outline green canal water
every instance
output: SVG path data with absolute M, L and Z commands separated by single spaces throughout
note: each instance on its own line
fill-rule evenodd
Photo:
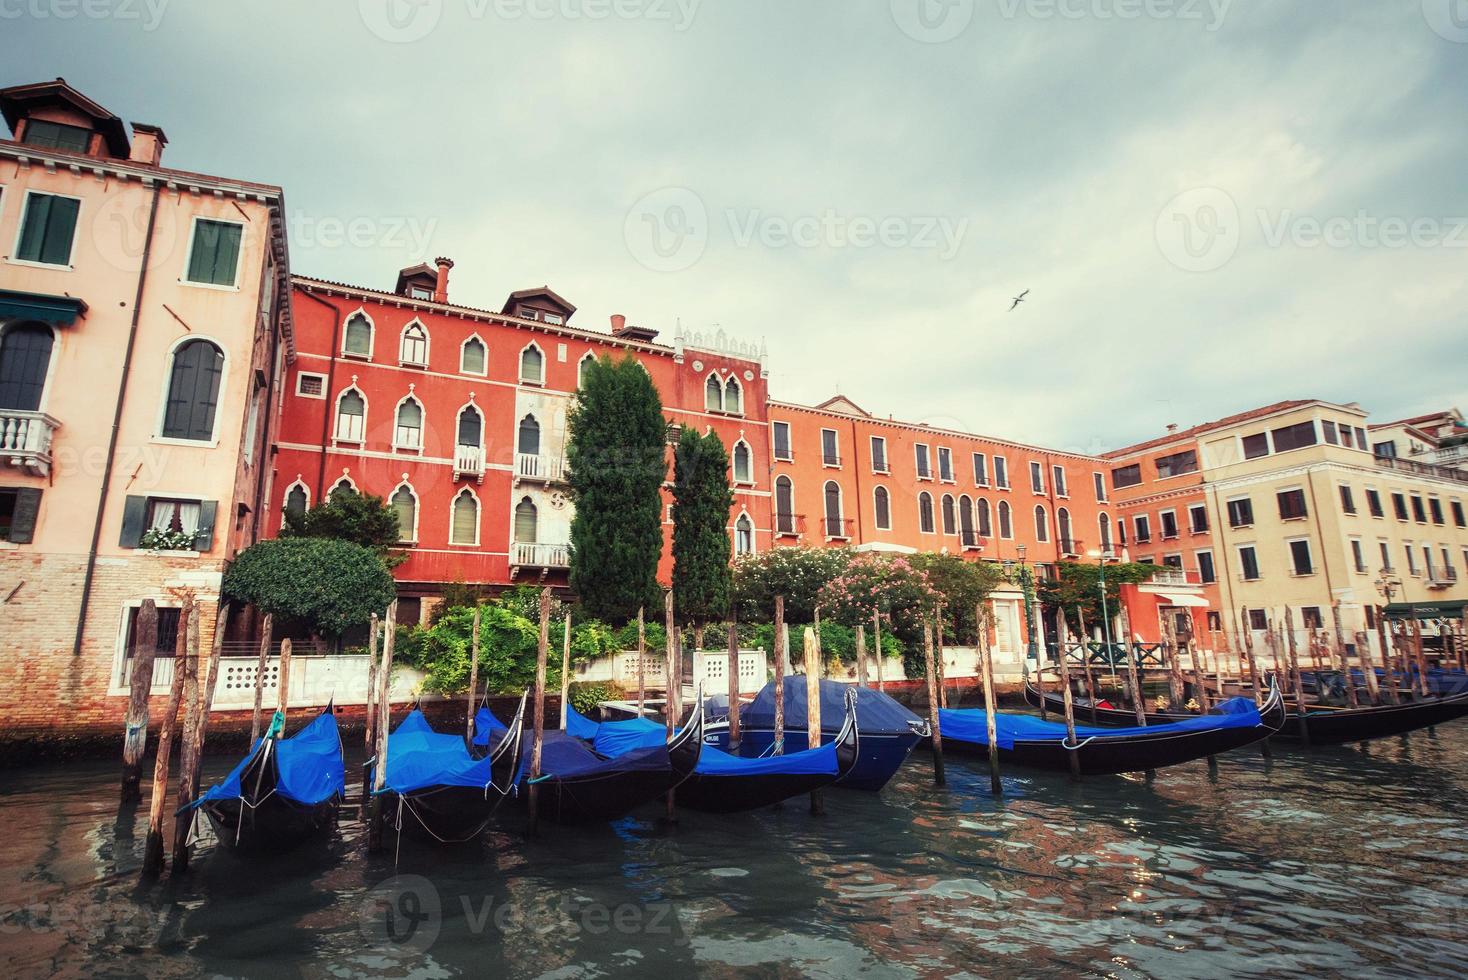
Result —
M 1221 758 L 1215 776 L 1203 762 L 1160 772 L 1153 780 L 1115 776 L 1074 784 L 1061 775 L 1009 772 L 1004 801 L 994 802 L 979 763 L 950 758 L 948 788 L 932 787 L 929 755 L 918 753 L 881 795 L 828 791 L 826 816 L 812 818 L 803 802 L 739 817 L 685 813 L 675 830 L 660 825 L 655 807 L 607 828 L 547 831 L 531 842 L 504 826 L 477 846 L 448 851 L 409 847 L 382 857 L 364 855 L 359 824 L 344 815 L 338 838 L 326 848 L 269 860 L 242 860 L 203 841 L 188 876 L 143 887 L 138 884 L 142 821 L 116 812 L 116 766 L 91 762 L 0 773 L 0 948 L 5 976 L 492 977 L 717 976 L 931 977 L 1053 974 L 1216 978 L 1299 974 L 1464 976 L 1468 966 L 1468 722 L 1358 748 L 1277 751 L 1271 763 L 1250 749 Z M 231 759 L 209 759 L 209 776 L 226 772 Z

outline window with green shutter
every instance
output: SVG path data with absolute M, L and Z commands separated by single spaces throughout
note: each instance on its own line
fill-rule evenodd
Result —
M 163 437 L 200 441 L 212 441 L 219 392 L 224 363 L 224 353 L 213 343 L 200 339 L 185 342 L 174 353 L 162 433 Z
M 243 228 L 239 224 L 198 218 L 194 225 L 193 239 L 186 279 L 193 283 L 228 286 L 235 286 L 240 246 Z
M 65 266 L 70 264 L 75 230 L 80 204 L 77 199 L 52 195 L 32 193 L 27 196 L 21 234 L 16 258 L 23 261 Z
M 92 131 L 86 128 L 38 119 L 27 119 L 22 143 L 29 146 L 57 149 L 80 153 L 85 153 L 89 147 Z
M 15 543 L 30 543 L 33 539 L 42 493 L 41 488 L 16 487 L 12 488 L 0 488 L 0 540 Z

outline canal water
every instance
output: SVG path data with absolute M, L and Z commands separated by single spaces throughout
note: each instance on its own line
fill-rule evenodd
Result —
M 405 845 L 397 855 L 364 857 L 359 824 L 344 818 L 338 839 L 323 852 L 247 862 L 204 842 L 186 878 L 143 887 L 137 883 L 143 820 L 117 814 L 115 764 L 80 763 L 0 773 L 0 951 L 6 976 L 457 976 L 552 977 L 732 975 L 846 977 L 1093 975 L 1217 978 L 1298 974 L 1464 976 L 1468 965 L 1468 722 L 1358 748 L 1277 751 L 1272 763 L 1249 749 L 1222 757 L 1215 776 L 1202 762 L 1139 777 L 1096 778 L 1077 785 L 1060 775 L 1008 772 L 1003 802 L 992 800 L 981 763 L 950 758 L 948 788 L 932 787 L 929 755 L 918 753 L 881 795 L 829 791 L 825 817 L 812 817 L 803 801 L 740 817 L 685 813 L 675 830 L 660 825 L 655 807 L 607 828 L 547 831 L 534 842 L 503 828 L 476 846 L 450 852 Z M 223 774 L 232 760 L 210 759 L 209 775 Z

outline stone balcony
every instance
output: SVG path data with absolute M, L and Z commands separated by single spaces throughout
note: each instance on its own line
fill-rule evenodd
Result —
M 36 475 L 43 476 L 49 474 L 52 461 L 51 453 L 54 434 L 61 424 L 50 416 L 40 412 L 11 410 L 0 410 L 0 463 L 24 469 Z

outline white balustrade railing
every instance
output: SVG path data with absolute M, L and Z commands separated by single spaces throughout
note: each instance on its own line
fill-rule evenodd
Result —
M 368 691 L 368 657 L 360 655 L 294 655 L 291 660 L 289 705 L 293 707 L 323 707 L 330 702 L 340 706 L 366 704 Z M 253 708 L 258 657 L 220 657 L 220 674 L 216 682 L 213 708 L 218 712 Z M 393 700 L 404 700 L 413 696 L 423 682 L 422 672 L 399 664 L 394 668 L 390 691 Z M 151 689 L 152 695 L 167 695 L 173 681 L 175 660 L 172 656 L 155 658 Z M 278 703 L 279 658 L 273 655 L 266 659 L 262 703 L 268 711 Z M 130 689 L 132 660 L 128 658 L 111 693 L 124 694 Z
M 522 567 L 558 569 L 570 567 L 569 544 L 553 544 L 534 542 L 514 542 L 512 547 L 511 566 Z
M 12 465 L 28 467 L 43 475 L 50 470 L 52 444 L 55 430 L 59 427 L 59 422 L 50 416 L 39 412 L 12 410 L 2 410 L 0 414 L 0 462 L 7 462 Z
M 476 446 L 458 445 L 455 452 L 454 473 L 455 479 L 465 475 L 477 478 L 482 478 L 485 472 L 483 448 Z
M 564 468 L 563 457 L 555 456 L 520 453 L 517 455 L 516 476 L 522 480 L 545 482 L 559 482 L 563 480 Z

